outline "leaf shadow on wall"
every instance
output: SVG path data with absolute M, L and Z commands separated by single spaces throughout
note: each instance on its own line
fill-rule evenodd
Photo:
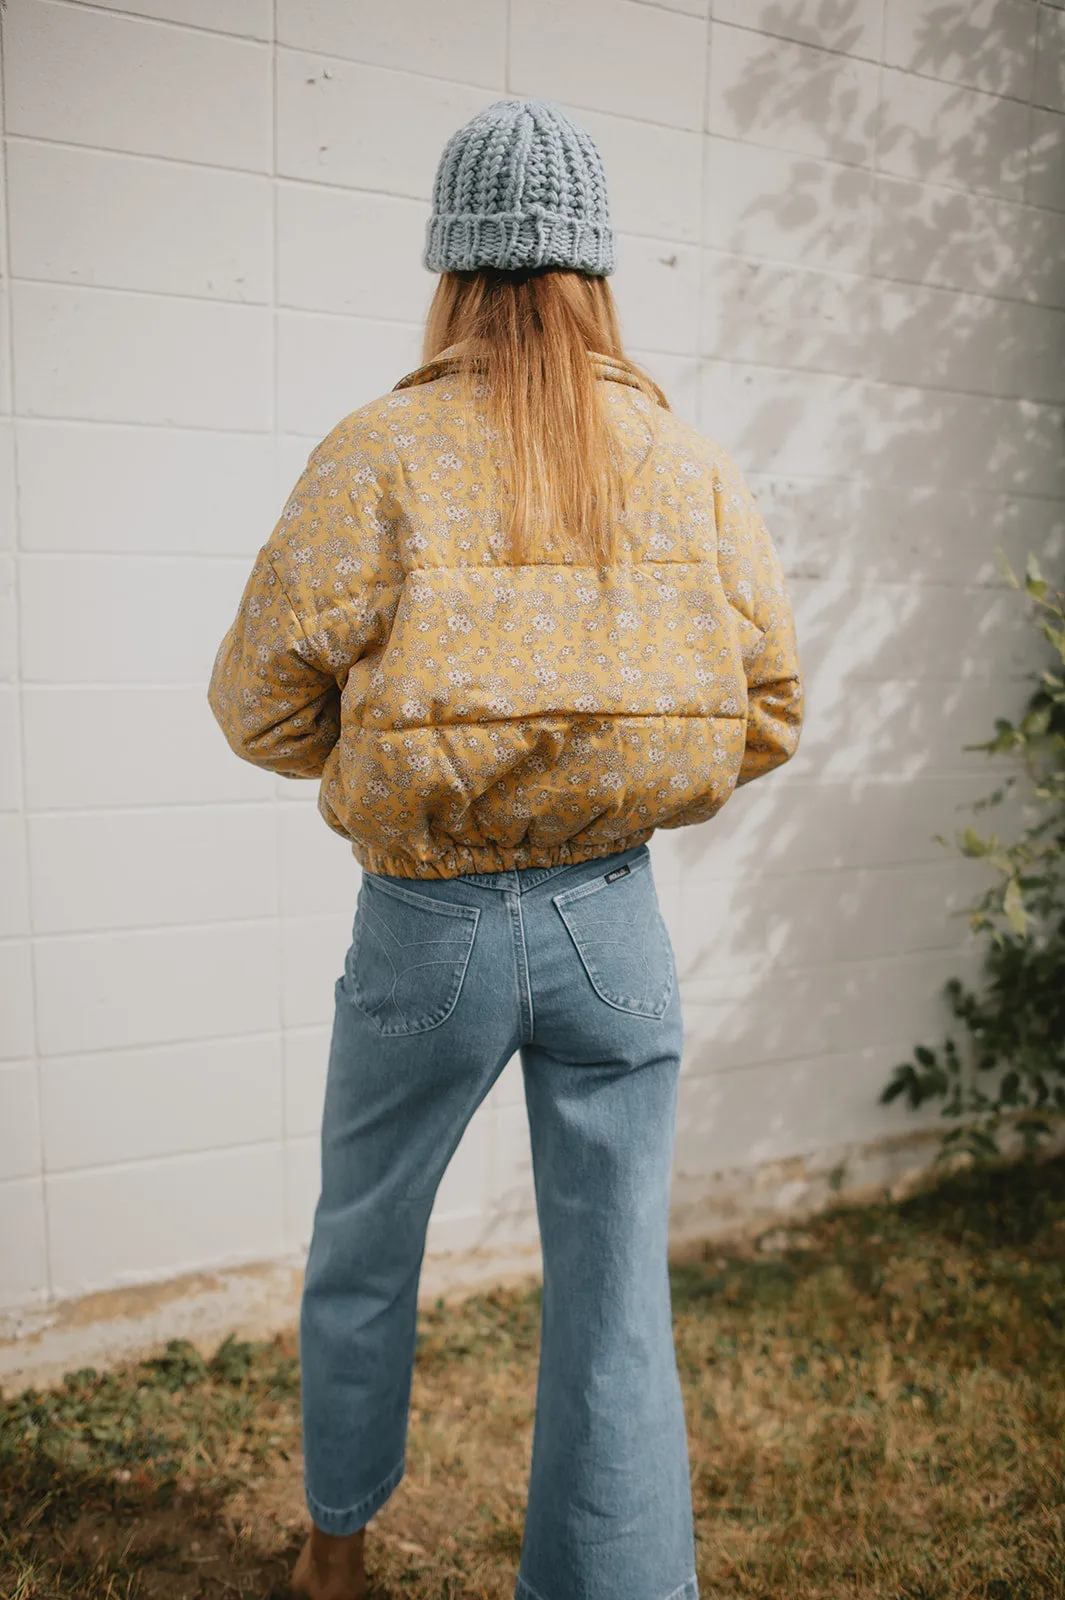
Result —
M 771 41 L 728 96 L 741 138 L 763 144 L 784 127 L 794 146 L 833 156 L 795 155 L 778 193 L 754 195 L 719 252 L 707 251 L 700 425 L 738 460 L 758 497 L 787 569 L 808 692 L 800 752 L 787 767 L 737 794 L 709 825 L 656 836 L 663 909 L 675 935 L 688 1041 L 680 1107 L 674 1196 L 678 1217 L 701 1215 L 714 1173 L 797 1157 L 774 1202 L 800 1199 L 850 1147 L 934 1124 L 876 1100 L 892 1065 L 946 1022 L 940 986 L 951 973 L 973 974 L 975 953 L 953 911 L 969 901 L 980 875 L 934 841 L 969 819 L 959 807 L 993 788 L 998 770 L 962 746 L 990 736 L 995 717 L 1019 710 L 1035 660 L 1021 605 L 998 582 L 993 551 L 1001 544 L 1016 563 L 1031 549 L 1054 571 L 1065 551 L 1062 407 L 1065 402 L 1065 224 L 1063 187 L 1065 120 L 942 81 L 926 86 L 937 106 L 922 124 L 890 90 L 867 115 L 834 55 L 786 75 Z M 975 39 L 963 7 L 946 4 L 927 12 L 914 45 L 914 68 L 926 76 L 999 74 L 998 82 L 1033 81 L 1035 40 L 1018 41 L 1005 5 Z M 743 255 L 771 221 L 788 265 Z M 844 243 L 853 264 L 856 229 L 862 242 L 859 270 L 832 270 Z M 858 6 L 831 7 L 837 31 Z M 782 5 L 773 27 L 797 35 Z

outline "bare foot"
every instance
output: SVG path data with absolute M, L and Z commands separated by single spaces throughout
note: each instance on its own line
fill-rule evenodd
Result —
M 364 1549 L 365 1527 L 348 1536 L 337 1537 L 328 1535 L 314 1527 L 297 1560 L 292 1577 L 292 1593 L 308 1600 L 367 1600 L 369 1590 L 364 1567 Z

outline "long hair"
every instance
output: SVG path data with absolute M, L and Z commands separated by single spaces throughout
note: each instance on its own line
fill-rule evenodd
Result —
M 657 406 L 670 407 L 661 389 L 624 354 L 614 299 L 605 277 L 552 268 L 523 271 L 446 271 L 441 274 L 426 320 L 422 361 L 428 363 L 455 343 L 464 346 L 457 381 L 479 387 L 490 425 L 497 431 L 510 503 L 504 534 L 512 560 L 522 562 L 544 556 L 545 544 L 586 565 L 610 564 L 628 498 L 623 456 L 588 352 L 598 352 L 621 364 L 651 403 L 652 419 Z

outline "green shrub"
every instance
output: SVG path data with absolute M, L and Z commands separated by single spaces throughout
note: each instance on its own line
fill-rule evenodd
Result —
M 1014 790 L 1022 799 L 1022 830 L 1011 844 L 969 826 L 955 841 L 962 855 L 983 860 L 995 875 L 991 885 L 968 910 L 972 929 L 986 941 L 981 982 L 976 990 L 953 978 L 944 991 L 954 1015 L 963 1026 L 962 1040 L 949 1035 L 938 1049 L 918 1046 L 912 1059 L 897 1066 L 880 1097 L 884 1103 L 903 1096 L 911 1108 L 942 1100 L 942 1114 L 956 1122 L 943 1139 L 942 1155 L 961 1147 L 978 1157 L 1000 1155 L 999 1135 L 1005 1124 L 1019 1134 L 1024 1152 L 1031 1155 L 1065 1113 L 1065 594 L 1052 589 L 1031 556 L 1022 583 L 999 552 L 1003 576 L 1014 589 L 1029 597 L 1032 622 L 1058 657 L 1054 665 L 1036 676 L 1036 687 L 1019 722 L 998 719 L 992 739 L 970 748 L 1008 759 L 1014 767 L 997 790 L 979 803 L 978 809 L 999 805 Z

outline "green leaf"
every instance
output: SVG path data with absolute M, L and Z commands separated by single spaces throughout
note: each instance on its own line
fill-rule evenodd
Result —
M 1037 559 L 1034 554 L 1029 554 L 1026 565 L 1026 577 L 1025 588 L 1028 593 L 1036 598 L 1043 598 L 1049 590 L 1049 584 L 1042 574 Z
M 1019 884 L 1015 877 L 1011 877 L 1007 883 L 1003 898 L 1003 910 L 1012 929 L 1022 938 L 1026 936 L 1028 929 L 1028 920 Z
M 1014 572 L 1003 548 L 999 545 L 995 551 L 996 564 L 1000 574 L 1005 582 L 1013 588 L 1019 590 L 1020 586 L 1019 580 Z

